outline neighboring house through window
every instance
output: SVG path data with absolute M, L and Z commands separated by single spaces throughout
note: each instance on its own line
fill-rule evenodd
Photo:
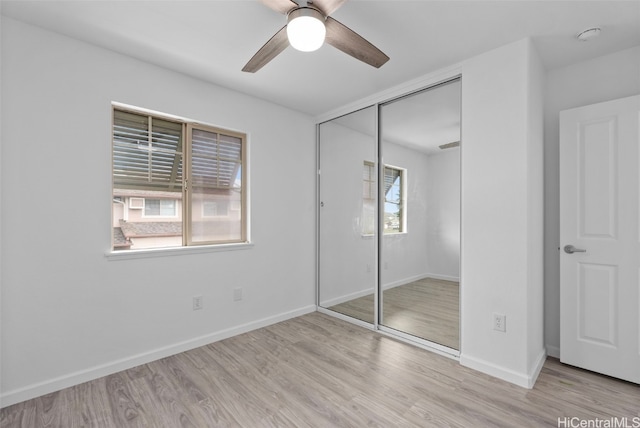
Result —
M 177 217 L 177 200 L 173 199 L 156 199 L 144 198 L 144 217 Z
M 113 117 L 113 250 L 168 247 L 241 242 L 247 242 L 246 135 L 164 115 L 147 113 L 133 108 L 114 106 Z M 231 205 L 237 210 L 228 210 Z

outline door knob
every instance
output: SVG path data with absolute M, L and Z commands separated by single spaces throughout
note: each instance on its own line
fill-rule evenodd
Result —
M 568 254 L 572 254 L 578 252 L 586 252 L 586 249 L 581 249 L 577 248 L 572 245 L 567 245 L 564 247 L 564 251 Z

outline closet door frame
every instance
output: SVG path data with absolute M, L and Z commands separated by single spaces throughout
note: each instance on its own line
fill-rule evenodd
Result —
M 423 79 L 419 79 L 400 89 L 393 89 L 352 104 L 319 117 L 316 121 L 316 194 L 317 198 L 316 221 L 316 303 L 317 311 L 378 332 L 452 359 L 459 360 L 463 347 L 463 342 L 462 319 L 464 315 L 462 304 L 462 296 L 464 292 L 462 266 L 462 251 L 460 251 L 460 261 L 459 265 L 460 279 L 459 311 L 460 325 L 459 337 L 460 341 L 458 350 L 390 328 L 380 324 L 380 319 L 382 304 L 382 286 L 380 280 L 382 276 L 381 249 L 383 245 L 384 233 L 384 224 L 380 220 L 384 212 L 384 182 L 384 154 L 382 150 L 380 115 L 381 106 L 429 89 L 459 80 L 462 90 L 462 73 L 460 68 L 456 67 L 449 71 L 433 76 L 428 76 Z M 375 137 L 376 143 L 375 164 L 377 169 L 378 189 L 378 201 L 376 217 L 377 243 L 375 247 L 375 264 L 374 323 L 369 323 L 341 314 L 320 306 L 320 128 L 321 124 L 362 109 L 370 107 L 375 107 Z M 463 144 L 460 145 L 460 173 L 463 174 Z M 463 208 L 462 187 L 460 193 L 460 214 L 462 219 Z M 460 227 L 460 246 L 463 246 L 462 233 L 462 221 Z

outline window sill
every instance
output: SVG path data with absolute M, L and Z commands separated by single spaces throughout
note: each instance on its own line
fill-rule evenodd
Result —
M 385 232 L 384 237 L 386 237 L 403 236 L 408 234 L 408 232 L 396 232 L 394 233 L 386 233 Z
M 383 234 L 384 237 L 403 236 L 408 234 L 408 232 L 398 232 L 396 233 L 387 233 Z M 376 237 L 376 234 L 361 234 L 361 236 L 363 239 L 367 239 Z
M 245 242 L 241 243 L 237 243 L 210 245 L 192 246 L 165 248 L 144 249 L 134 250 L 108 251 L 105 255 L 108 261 L 113 261 L 135 259 L 185 255 L 190 254 L 211 253 L 225 251 L 246 250 L 251 248 L 255 245 L 251 242 Z

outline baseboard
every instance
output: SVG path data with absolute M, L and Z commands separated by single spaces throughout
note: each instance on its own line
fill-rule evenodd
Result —
M 171 345 L 83 370 L 46 381 L 3 393 L 0 397 L 0 408 L 5 407 L 76 385 L 161 359 L 173 355 L 206 345 L 231 337 L 316 311 L 316 305 L 310 305 L 295 310 L 279 314 L 209 334 Z
M 376 331 L 373 325 L 369 323 L 331 310 L 323 307 L 317 306 L 317 312 L 322 313 L 349 323 L 354 324 L 367 329 Z
M 442 280 L 454 282 L 460 282 L 460 278 L 452 276 L 444 275 L 430 273 L 425 275 L 425 277 Z
M 450 276 L 428 273 L 406 278 L 383 285 L 383 290 L 386 290 L 404 285 L 423 279 L 428 278 L 457 282 L 459 282 L 459 278 Z M 368 289 L 362 290 L 320 302 L 320 307 L 328 308 L 332 306 L 337 305 L 352 300 L 372 294 L 374 291 L 373 287 Z
M 459 278 L 450 276 L 428 273 L 417 275 L 411 277 L 405 278 L 389 283 L 383 285 L 383 290 L 394 288 L 427 278 L 450 281 L 459 282 Z
M 546 345 L 546 351 L 548 356 L 555 358 L 560 359 L 560 349 L 558 346 Z
M 369 295 L 374 293 L 374 288 L 370 288 L 368 289 L 362 290 L 352 293 L 345 295 L 340 296 L 335 298 L 320 302 L 320 306 L 326 308 L 346 302 L 352 300 Z
M 382 289 L 385 290 L 391 289 L 397 287 L 411 283 L 429 277 L 429 275 L 427 274 L 419 274 L 421 275 L 417 275 L 410 277 L 404 278 L 399 280 L 384 284 L 383 283 Z
M 528 388 L 529 389 L 533 388 L 543 367 L 548 355 L 545 349 L 542 349 L 538 357 L 534 363 L 533 367 L 531 368 L 530 385 Z
M 489 375 L 528 389 L 532 389 L 546 359 L 546 352 L 542 350 L 535 362 L 529 373 L 521 373 L 474 357 L 470 357 L 463 354 L 460 357 L 460 364 L 462 365 Z

